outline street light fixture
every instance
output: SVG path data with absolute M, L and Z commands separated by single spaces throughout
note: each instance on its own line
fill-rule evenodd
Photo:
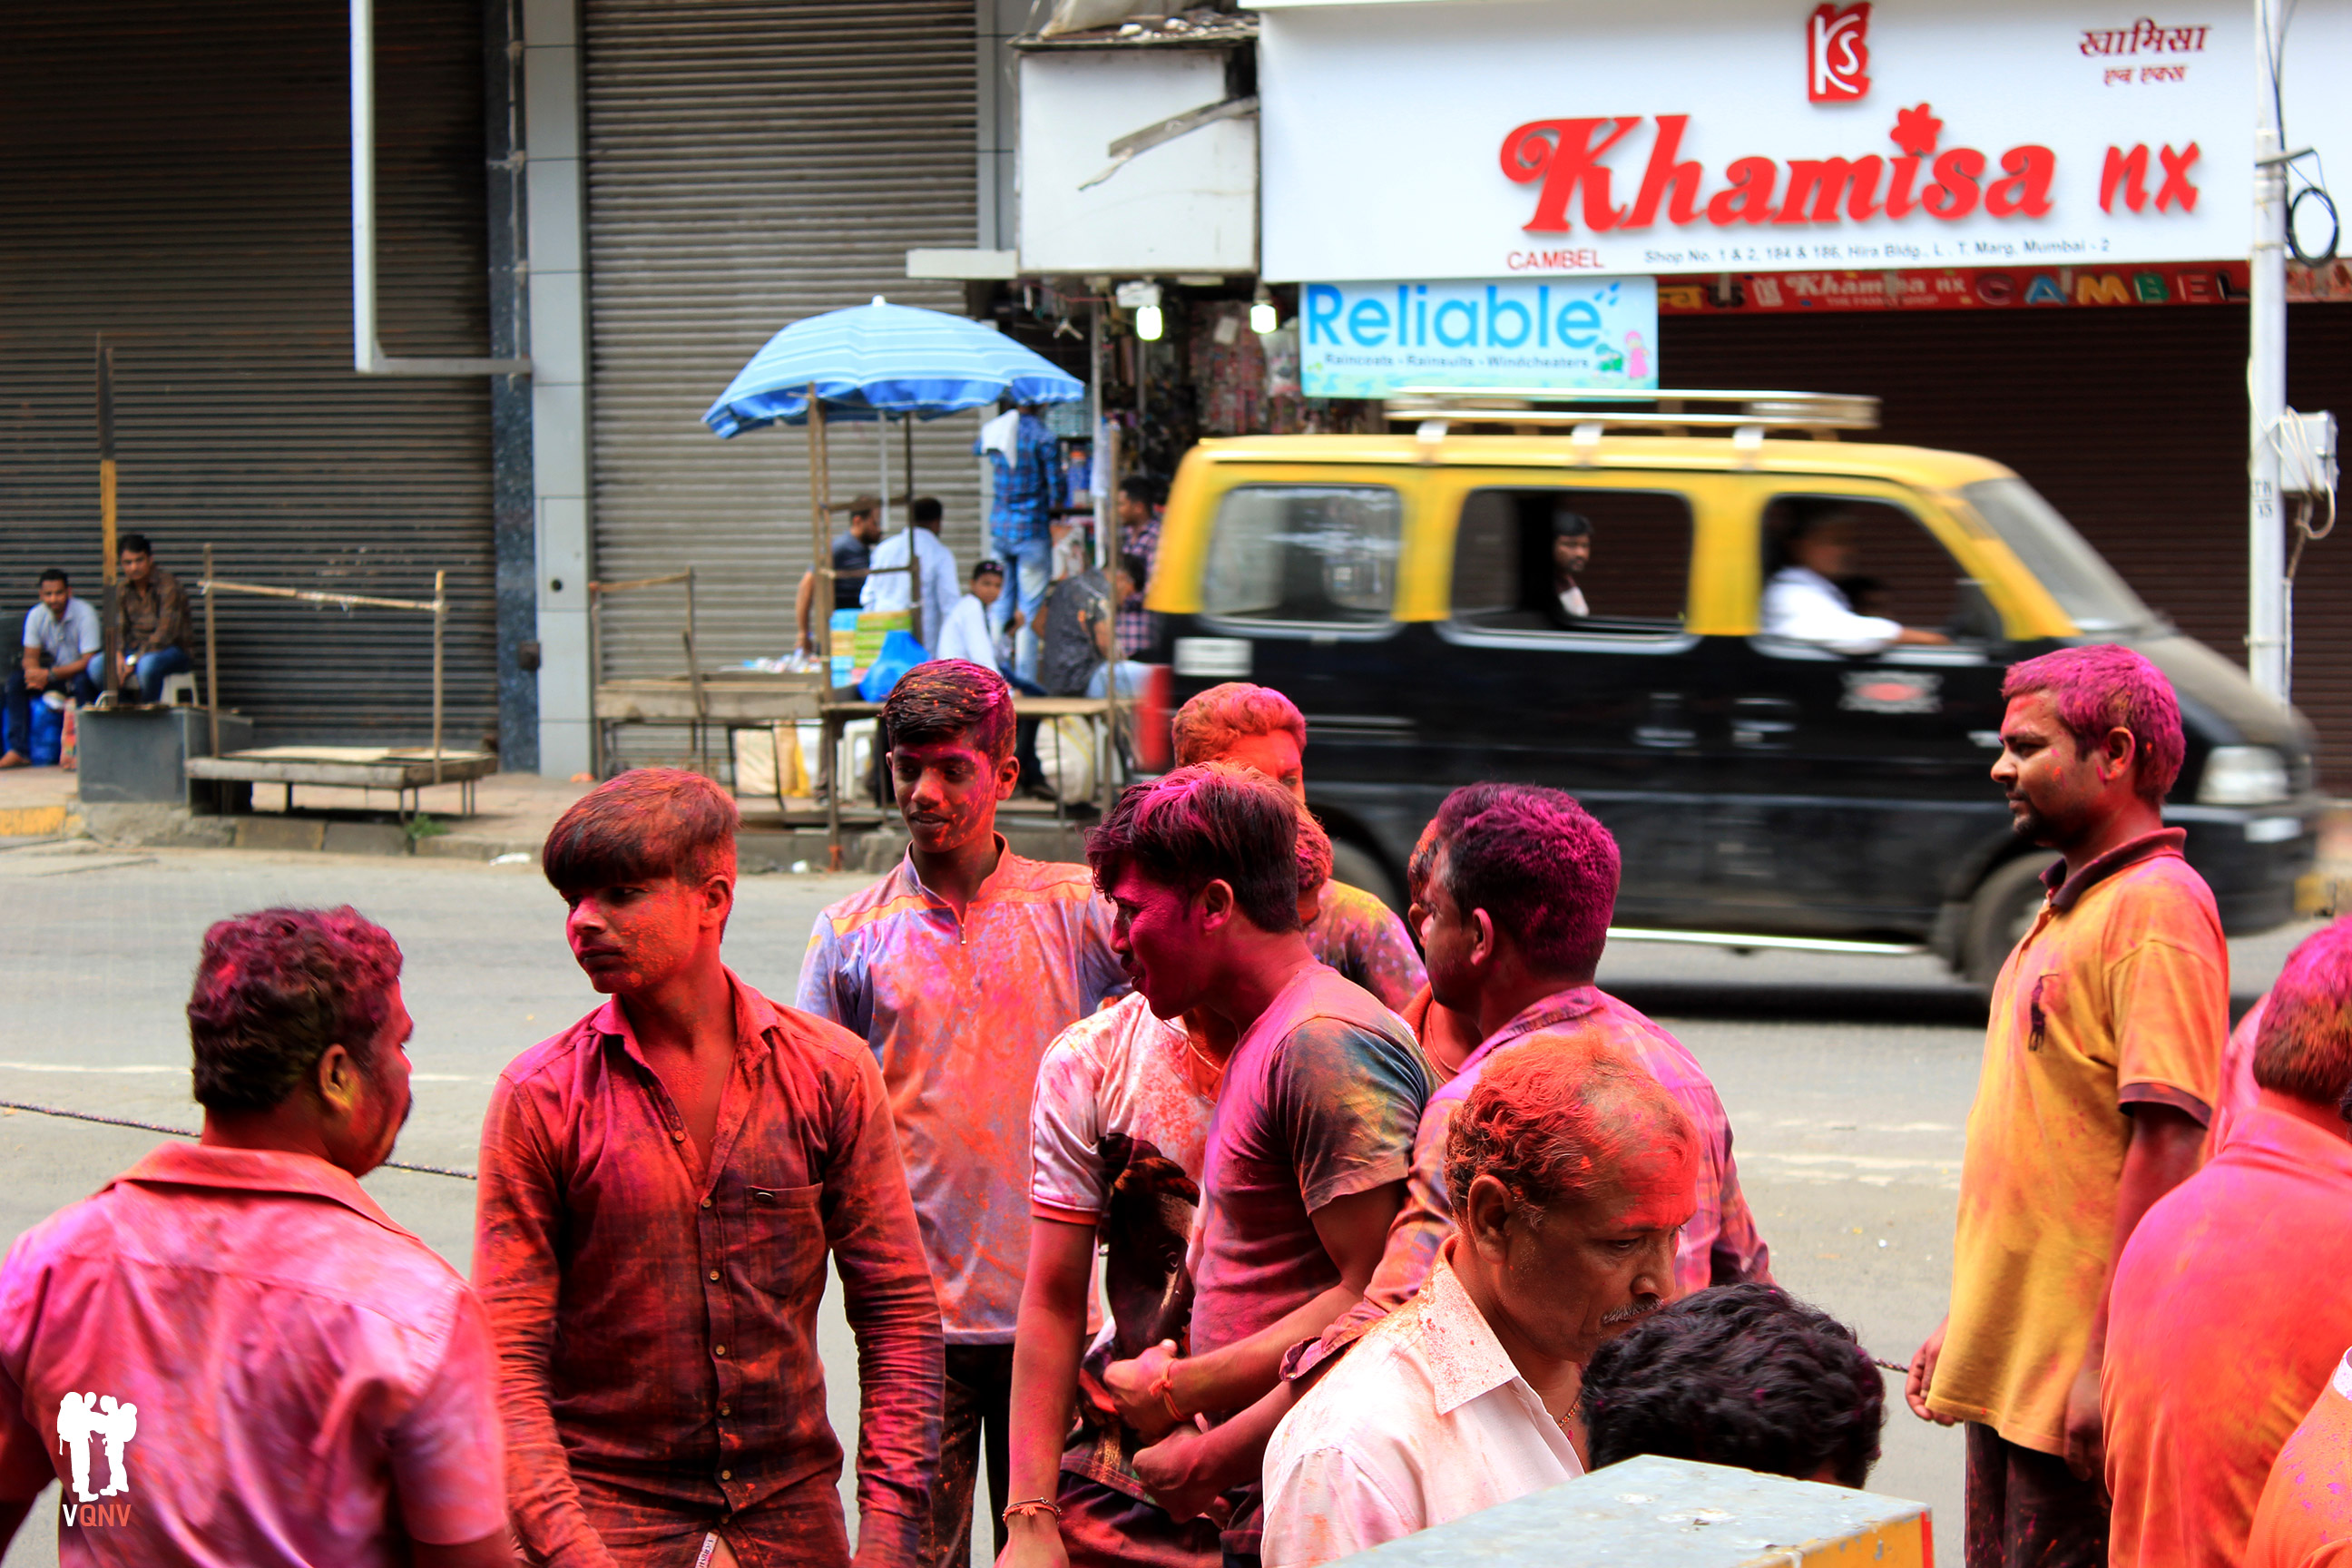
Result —
M 1277 310 L 1264 285 L 1259 284 L 1249 311 L 1249 325 L 1254 333 L 1263 336 L 1276 331 L 1279 325 Z

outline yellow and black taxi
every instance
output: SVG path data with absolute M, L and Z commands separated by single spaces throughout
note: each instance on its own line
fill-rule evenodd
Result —
M 2067 643 L 2118 642 L 2166 672 L 2180 699 L 2189 758 L 2167 809 L 2234 934 L 2292 919 L 2295 883 L 2314 859 L 2314 735 L 2297 713 L 2259 693 L 2236 666 L 2169 626 L 2023 479 L 1979 456 L 1839 438 L 1876 424 L 1874 400 L 1789 394 L 1661 393 L 1643 403 L 1548 394 L 1431 394 L 1391 401 L 1397 434 L 1249 437 L 1203 442 L 1186 455 L 1171 493 L 1148 605 L 1170 619 L 1173 702 L 1228 679 L 1282 689 L 1308 717 L 1308 794 L 1338 847 L 1340 874 L 1398 902 L 1409 849 L 1446 791 L 1481 778 L 1540 783 L 1570 791 L 1612 829 L 1623 854 L 1619 929 L 1828 946 L 1931 948 L 1965 973 L 1989 978 L 2038 905 L 2046 856 L 2018 841 L 1988 767 L 1998 755 L 2004 668 Z

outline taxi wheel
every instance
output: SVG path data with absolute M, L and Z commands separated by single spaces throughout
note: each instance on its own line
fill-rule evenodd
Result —
M 1998 867 L 1981 883 L 1970 902 L 1966 931 L 1963 973 L 1971 983 L 1990 989 L 2011 952 L 2031 929 L 2046 894 L 2042 872 L 2060 858 L 2056 855 L 2036 852 L 2019 857 Z
M 1367 849 L 1349 840 L 1333 839 L 1333 880 L 1370 892 L 1402 916 L 1405 911 L 1399 889 L 1381 860 Z

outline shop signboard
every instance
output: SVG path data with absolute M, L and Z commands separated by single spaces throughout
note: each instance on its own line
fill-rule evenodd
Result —
M 1651 278 L 1568 279 L 1447 282 L 1308 283 L 1298 291 L 1302 392 L 1313 397 L 1379 398 L 1409 387 L 1582 389 L 1656 388 L 1657 290 Z
M 2250 252 L 2255 43 L 2252 6 L 2197 0 L 1892 0 L 1817 5 L 1809 0 L 1415 0 L 1381 4 L 1265 0 L 1261 52 L 1264 273 L 1284 282 L 1338 277 L 1366 280 L 1863 269 L 2029 268 L 2243 259 Z M 2284 78 L 2287 140 L 2352 166 L 2352 101 L 2321 62 L 2352 57 L 2352 0 L 2308 0 L 2295 11 Z

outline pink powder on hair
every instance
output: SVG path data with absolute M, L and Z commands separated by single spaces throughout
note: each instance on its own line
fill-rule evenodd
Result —
M 2185 746 L 2177 698 L 2166 676 L 2145 657 L 2113 644 L 2063 648 L 2010 667 L 2000 690 L 2004 700 L 2042 692 L 2052 699 L 2059 720 L 2082 749 L 2098 746 L 2111 729 L 2121 727 L 2132 732 L 2139 747 L 2136 782 L 2140 796 L 2160 804 L 2177 778 L 2185 758 Z
M 1183 766 L 1213 761 L 1243 739 L 1281 731 L 1294 735 L 1302 752 L 1307 744 L 1307 725 L 1302 714 L 1292 701 L 1277 690 L 1246 682 L 1227 682 L 1205 689 L 1183 704 L 1171 723 L 1178 765 Z

